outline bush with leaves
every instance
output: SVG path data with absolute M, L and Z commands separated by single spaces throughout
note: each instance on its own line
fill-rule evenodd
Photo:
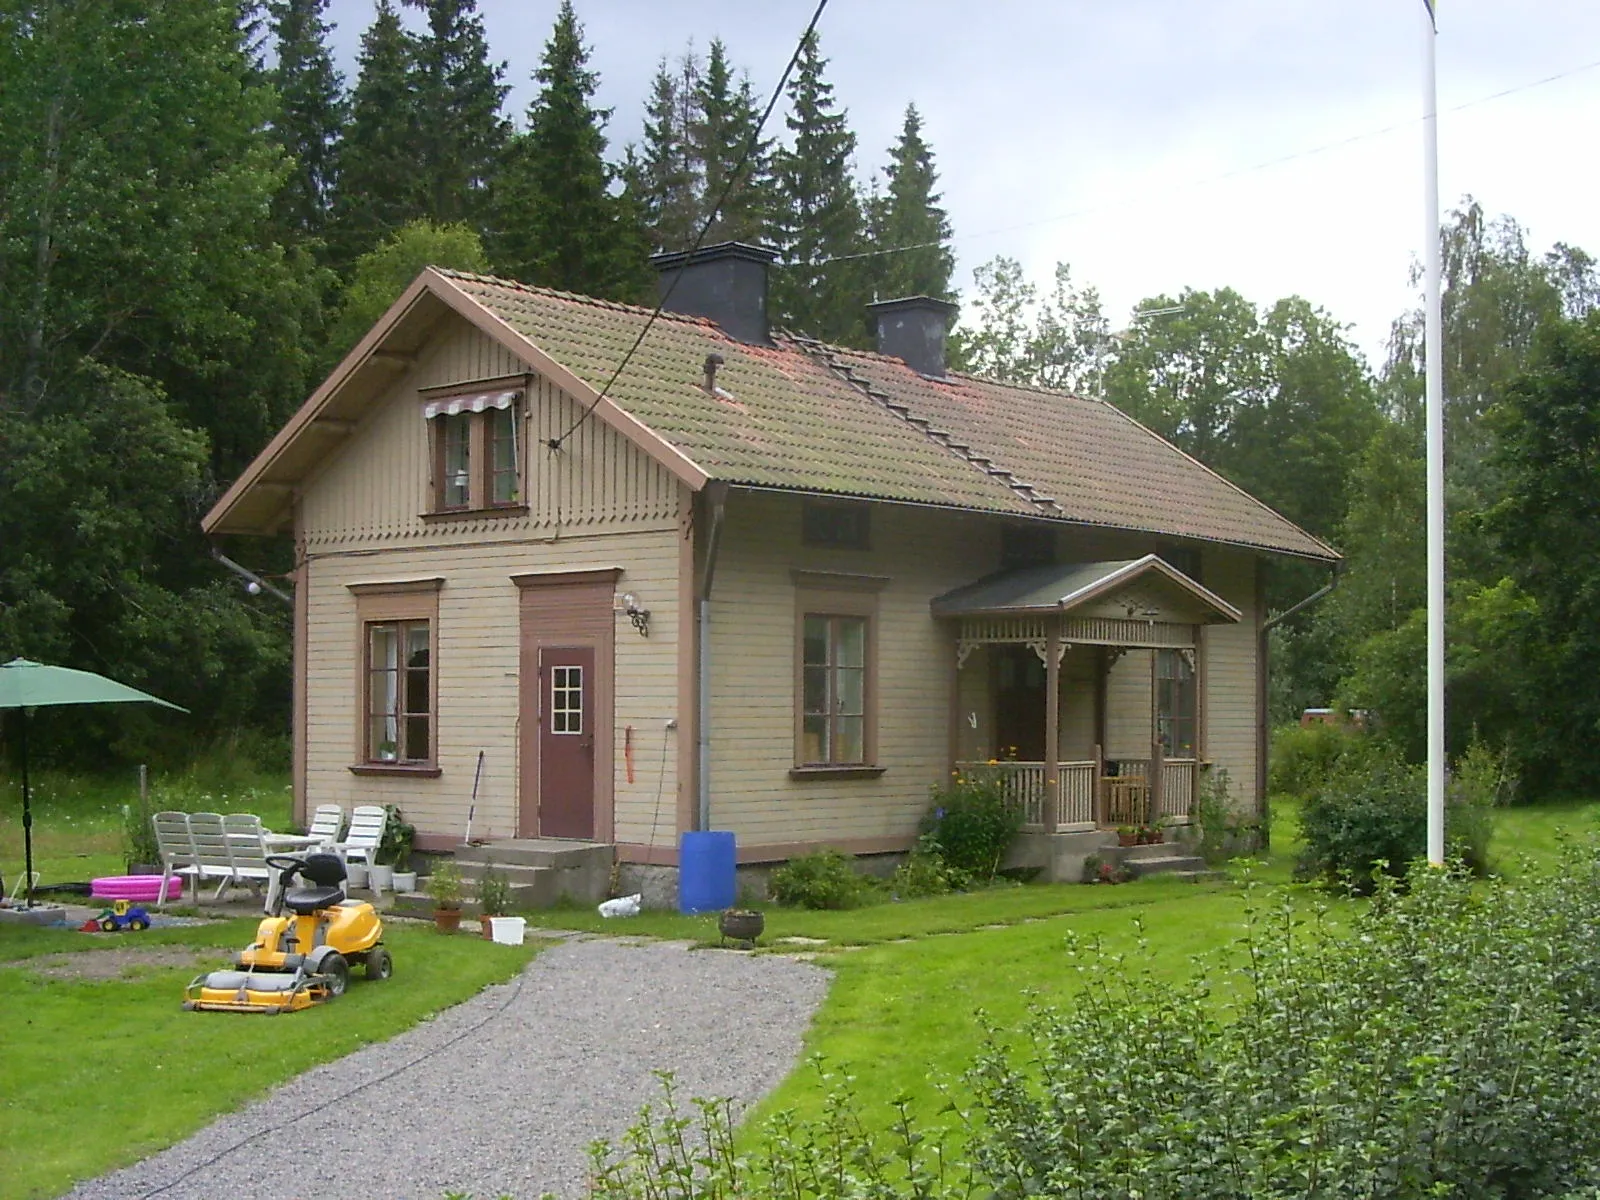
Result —
M 963 889 L 971 882 L 967 873 L 947 863 L 928 834 L 922 834 L 906 859 L 895 871 L 890 881 L 890 891 L 901 900 L 942 894 Z
M 1373 890 L 1378 871 L 1403 879 L 1411 861 L 1426 847 L 1426 769 L 1405 763 L 1393 753 L 1378 756 L 1376 760 L 1350 764 L 1335 773 L 1305 799 L 1300 816 L 1305 849 L 1297 866 L 1298 878 L 1318 879 L 1366 894 Z
M 1371 740 L 1367 734 L 1353 727 L 1318 722 L 1307 726 L 1287 725 L 1273 731 L 1269 758 L 1268 789 L 1275 796 L 1303 800 L 1318 790 L 1339 771 L 1342 761 L 1348 756 L 1360 756 L 1370 753 Z
M 857 871 L 852 858 L 838 850 L 824 849 L 791 859 L 773 871 L 769 883 L 770 895 L 780 904 L 815 909 L 848 909 L 861 905 L 871 895 L 872 883 Z
M 928 846 L 948 865 L 980 881 L 990 881 L 1000 869 L 1006 853 L 1021 828 L 1023 816 L 1020 806 L 1012 800 L 1005 785 L 1006 766 L 1001 764 L 955 776 L 949 785 L 934 790 L 931 808 L 922 823 L 921 833 Z

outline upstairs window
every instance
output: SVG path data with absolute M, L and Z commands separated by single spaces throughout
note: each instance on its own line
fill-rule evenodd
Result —
M 807 501 L 802 506 L 802 540 L 805 545 L 826 548 L 865 550 L 870 548 L 870 510 L 866 505 L 858 503 Z
M 429 401 L 424 408 L 432 444 L 432 511 L 436 513 L 473 512 L 522 506 L 521 388 L 509 388 L 445 396 Z

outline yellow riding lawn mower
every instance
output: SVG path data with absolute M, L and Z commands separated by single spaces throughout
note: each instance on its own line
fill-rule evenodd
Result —
M 352 965 L 363 965 L 367 979 L 384 980 L 392 975 L 392 958 L 381 942 L 383 927 L 377 912 L 369 902 L 346 899 L 342 886 L 346 878 L 345 866 L 337 854 L 319 853 L 304 857 L 270 856 L 267 865 L 280 872 L 272 914 L 260 921 L 254 942 L 235 956 L 233 969 L 213 971 L 198 977 L 185 989 L 184 1009 L 276 1014 L 297 1011 L 335 998 L 346 992 Z M 298 878 L 310 886 L 293 886 Z

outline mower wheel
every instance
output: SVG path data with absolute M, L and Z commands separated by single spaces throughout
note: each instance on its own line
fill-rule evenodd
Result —
M 325 977 L 330 998 L 335 998 L 343 995 L 347 989 L 349 981 L 349 964 L 342 954 L 334 952 L 323 958 L 319 969 L 321 974 Z
M 367 952 L 365 959 L 365 977 L 369 980 L 384 980 L 390 978 L 393 972 L 392 957 L 385 947 L 378 946 Z

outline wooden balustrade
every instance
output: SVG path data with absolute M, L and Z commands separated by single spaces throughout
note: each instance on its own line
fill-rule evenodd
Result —
M 1010 798 L 1023 809 L 1023 829 L 1031 831 L 1044 831 L 1046 827 L 1046 763 L 1009 761 L 997 763 L 956 762 L 957 773 L 966 777 L 998 776 Z M 1095 784 L 1097 765 L 1094 761 L 1060 763 L 1058 767 L 1060 798 L 1057 828 L 1095 823 Z

